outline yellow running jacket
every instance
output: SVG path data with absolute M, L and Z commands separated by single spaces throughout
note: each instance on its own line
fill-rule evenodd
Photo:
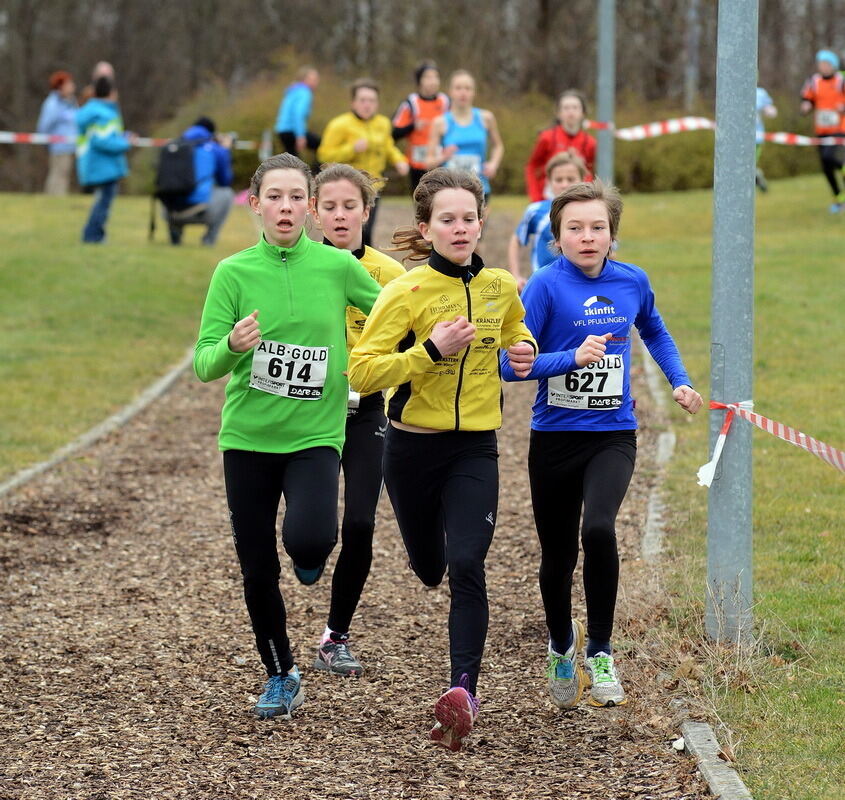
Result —
M 379 177 L 383 176 L 387 164 L 393 165 L 407 160 L 393 140 L 391 122 L 385 115 L 377 114 L 368 120 L 363 120 L 350 111 L 331 119 L 323 133 L 321 144 L 317 152 L 318 159 L 323 163 L 336 162 L 345 163 Z M 368 140 L 368 148 L 360 154 L 354 150 L 354 143 L 362 138 Z
M 523 321 L 525 312 L 518 295 L 515 280 L 508 271 L 486 268 L 476 254 L 470 266 L 458 267 L 434 251 L 427 265 L 419 266 L 390 282 L 380 294 L 367 319 L 361 336 L 351 353 L 348 370 L 350 386 L 361 395 L 392 386 L 386 397 L 386 414 L 389 419 L 416 426 L 440 430 L 481 431 L 501 427 L 502 394 L 499 373 L 499 350 L 525 340 L 537 350 L 536 342 Z M 437 322 L 453 320 L 461 314 L 477 327 L 474 343 L 455 355 L 442 357 L 428 337 Z

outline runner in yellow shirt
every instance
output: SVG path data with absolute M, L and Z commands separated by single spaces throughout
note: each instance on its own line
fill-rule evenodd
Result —
M 363 170 L 378 178 L 382 178 L 388 165 L 394 166 L 398 173 L 403 176 L 409 175 L 409 163 L 393 141 L 391 121 L 385 116 L 378 113 L 379 101 L 379 88 L 376 82 L 365 77 L 355 81 L 351 88 L 351 110 L 332 119 L 326 127 L 317 153 L 320 162 L 337 162 L 349 164 L 357 169 Z M 363 245 L 371 245 L 378 206 L 377 197 L 363 232 Z

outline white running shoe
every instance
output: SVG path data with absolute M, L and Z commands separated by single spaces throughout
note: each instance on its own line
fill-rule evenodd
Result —
M 599 652 L 593 657 L 585 659 L 586 668 L 590 683 L 589 705 L 600 707 L 609 707 L 627 704 L 627 697 L 616 672 L 613 657 L 605 652 Z
M 573 643 L 564 655 L 560 655 L 549 649 L 547 667 L 548 685 L 550 694 L 557 707 L 564 709 L 569 709 L 575 706 L 579 701 L 587 682 L 583 669 L 577 663 L 577 653 L 584 648 L 585 633 L 583 624 L 578 620 L 572 619 L 572 625 Z

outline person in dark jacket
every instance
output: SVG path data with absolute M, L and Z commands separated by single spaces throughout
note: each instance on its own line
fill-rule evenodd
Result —
M 206 231 L 202 238 L 202 244 L 210 246 L 215 243 L 232 205 L 234 197 L 232 186 L 233 178 L 231 150 L 233 144 L 232 135 L 216 135 L 216 125 L 212 119 L 202 116 L 184 132 L 181 138 L 194 143 L 194 173 L 196 181 L 194 189 L 182 202 L 166 210 L 165 215 L 168 224 L 171 244 L 177 245 L 181 243 L 183 228 L 185 224 L 202 224 L 206 226 Z

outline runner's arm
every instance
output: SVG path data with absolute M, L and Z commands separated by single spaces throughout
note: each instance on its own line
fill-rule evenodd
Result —
M 395 167 L 401 164 L 407 164 L 408 160 L 402 152 L 397 146 L 392 136 L 389 120 L 385 119 L 386 124 L 385 129 L 386 150 L 388 163 Z
M 429 340 L 415 343 L 403 352 L 397 352 L 397 348 L 411 330 L 412 322 L 409 304 L 389 285 L 382 292 L 369 314 L 360 339 L 350 354 L 348 368 L 349 383 L 353 390 L 365 394 L 408 382 L 412 377 L 424 372 L 439 359 L 439 353 Z
M 432 122 L 427 152 L 426 163 L 428 169 L 433 169 L 445 163 L 439 152 L 440 147 L 445 130 L 445 120 L 443 116 L 439 116 Z
M 305 137 L 307 133 L 307 125 L 311 110 L 312 100 L 312 91 L 304 88 L 299 91 L 294 99 L 293 111 L 294 125 L 294 133 L 297 138 Z
M 538 352 L 529 375 L 525 378 L 519 378 L 514 372 L 510 364 L 507 352 L 503 350 L 500 355 L 501 377 L 506 381 L 533 380 L 560 375 L 578 368 L 575 362 L 576 347 L 572 349 L 558 352 Z M 543 280 L 538 280 L 536 274 L 526 285 L 521 301 L 524 305 L 525 311 L 524 324 L 531 333 L 538 349 L 542 340 L 545 322 L 552 310 L 548 291 Z
M 194 372 L 201 381 L 208 382 L 223 377 L 232 370 L 245 353 L 231 351 L 229 345 L 229 336 L 239 317 L 235 294 L 222 268 L 219 264 L 212 277 L 202 314 L 200 329 L 193 359 Z
M 360 309 L 365 315 L 370 312 L 381 290 L 379 283 L 373 279 L 358 259 L 350 254 L 350 262 L 347 274 L 346 286 L 347 304 Z
M 520 256 L 520 242 L 515 232 L 509 240 L 508 249 L 508 268 L 517 283 L 517 289 L 521 292 L 525 284 L 526 280 L 522 275 L 519 254 Z
M 319 161 L 325 163 L 337 162 L 342 163 L 348 163 L 353 160 L 356 154 L 354 146 L 358 136 L 350 135 L 350 131 L 344 127 L 343 120 L 338 117 L 328 123 L 324 131 L 322 141 L 318 149 L 317 154 Z
M 415 127 L 412 108 L 408 100 L 404 99 L 400 104 L 392 119 L 392 137 L 396 141 L 405 137 L 412 133 Z
M 683 385 L 693 386 L 686 371 L 676 344 L 654 303 L 654 294 L 646 278 L 641 290 L 642 294 L 641 309 L 635 320 L 635 325 L 649 352 L 663 372 L 673 389 Z
M 484 111 L 484 121 L 492 146 L 490 149 L 490 156 L 487 161 L 488 171 L 485 173 L 488 178 L 493 178 L 498 170 L 504 155 L 505 150 L 503 141 L 500 134 L 495 116 L 491 111 Z

